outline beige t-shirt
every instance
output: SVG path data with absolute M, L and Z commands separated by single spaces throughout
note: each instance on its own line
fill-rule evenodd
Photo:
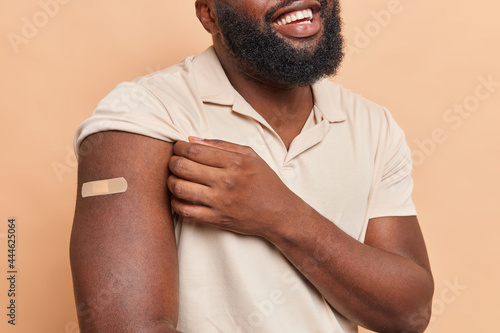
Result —
M 288 151 L 279 137 L 269 125 L 233 88 L 225 75 L 212 47 L 199 56 L 187 58 L 179 64 L 130 82 L 121 83 L 99 103 L 93 114 L 78 128 L 75 138 L 75 150 L 77 154 L 81 141 L 90 134 L 102 131 L 117 130 L 140 134 L 170 142 L 185 140 L 190 136 L 220 139 L 252 147 L 271 167 L 288 187 L 324 216 L 354 238 L 363 241 L 369 219 L 382 216 L 409 216 L 417 215 L 411 198 L 412 186 L 410 152 L 402 131 L 387 110 L 325 79 L 313 86 L 314 108 L 303 130 L 293 141 Z M 335 311 L 274 246 L 261 238 L 240 235 L 184 220 L 174 215 L 180 275 L 180 304 L 178 329 L 187 333 L 235 332 L 246 333 L 308 332 L 315 333 L 357 332 L 357 326 Z

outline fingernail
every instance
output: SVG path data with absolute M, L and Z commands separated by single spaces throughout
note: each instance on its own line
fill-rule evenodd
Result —
M 197 137 L 193 136 L 189 136 L 188 139 L 191 142 L 196 141 L 201 142 L 199 141 L 204 141 L 204 139 Z

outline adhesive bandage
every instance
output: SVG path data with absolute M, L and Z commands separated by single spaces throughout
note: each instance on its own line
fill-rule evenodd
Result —
M 88 182 L 83 184 L 82 189 L 82 198 L 94 196 L 107 195 L 113 194 L 122 193 L 126 191 L 128 186 L 127 181 L 122 177 L 118 177 L 120 178 L 116 178 L 104 180 Z

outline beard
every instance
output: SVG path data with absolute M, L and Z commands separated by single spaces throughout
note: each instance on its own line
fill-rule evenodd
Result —
M 301 48 L 295 48 L 283 38 L 279 37 L 277 31 L 272 25 L 271 18 L 278 8 L 274 8 L 266 14 L 264 27 L 260 27 L 258 21 L 240 14 L 231 7 L 221 1 L 215 1 L 215 7 L 218 23 L 224 39 L 226 49 L 245 66 L 250 75 L 259 80 L 280 86 L 288 87 L 293 86 L 309 86 L 323 77 L 334 75 L 343 58 L 343 39 L 341 33 L 340 7 L 338 0 L 334 1 L 331 7 L 327 6 L 326 0 L 318 0 L 321 4 L 320 16 L 323 24 L 322 38 L 312 47 L 308 46 Z M 281 7 L 295 0 L 286 0 L 278 6 Z

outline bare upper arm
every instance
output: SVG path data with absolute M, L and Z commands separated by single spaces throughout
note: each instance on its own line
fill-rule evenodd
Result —
M 176 247 L 167 186 L 168 162 L 172 154 L 173 144 L 138 135 L 121 132 L 103 132 L 88 137 L 83 144 L 89 147 L 79 164 L 77 201 L 71 238 L 70 253 L 76 302 L 82 332 L 165 332 L 176 325 L 178 312 L 178 269 Z M 109 178 L 124 177 L 129 184 L 125 193 L 82 198 L 81 193 L 82 183 Z
M 388 217 L 370 218 L 364 244 L 405 257 L 413 261 L 430 272 L 430 266 L 427 251 L 421 230 L 416 216 L 392 216 Z

